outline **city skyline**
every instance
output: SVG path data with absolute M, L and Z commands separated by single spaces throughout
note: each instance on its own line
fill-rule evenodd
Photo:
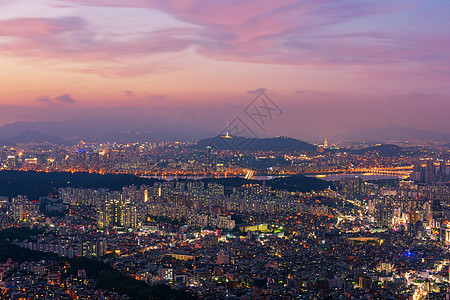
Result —
M 448 134 L 449 121 L 446 113 L 450 107 L 448 100 L 450 74 L 448 70 L 450 45 L 447 13 L 450 7 L 447 2 L 398 1 L 394 3 L 387 1 L 267 1 L 119 1 L 48 0 L 22 1 L 0 1 L 0 55 L 2 90 L 0 94 L 0 126 L 17 121 L 87 120 L 98 119 L 113 126 L 131 119 L 145 121 L 151 126 L 157 123 L 184 124 L 220 132 L 227 122 L 239 115 L 261 90 L 265 91 L 284 112 L 281 118 L 274 120 L 266 130 L 269 135 L 281 134 L 295 137 L 328 136 L 366 127 L 382 127 L 393 124 Z
M 55 300 L 82 299 L 102 300 L 199 299 L 450 299 L 450 70 L 450 2 L 442 0 L 71 0 L 0 0 L 0 299 Z

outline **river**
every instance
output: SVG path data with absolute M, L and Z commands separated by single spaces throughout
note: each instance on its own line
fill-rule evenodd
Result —
M 355 177 L 356 176 L 361 178 L 364 180 L 370 180 L 393 179 L 400 179 L 404 177 L 399 176 L 387 175 L 383 175 L 368 173 L 350 173 L 352 174 L 344 173 L 337 173 L 335 174 L 325 174 L 307 175 L 305 176 L 321 179 L 327 181 L 334 181 L 339 180 L 345 178 Z M 188 176 L 184 177 L 170 176 L 158 176 L 143 176 L 146 178 L 154 178 L 166 180 L 182 179 L 186 179 L 197 180 L 207 178 L 203 176 Z M 290 175 L 256 175 L 252 177 L 255 180 L 269 180 L 278 178 L 283 177 L 287 177 Z M 217 177 L 220 178 L 226 178 L 224 177 Z M 239 177 L 244 177 L 243 175 Z
M 327 174 L 309 175 L 307 176 L 318 178 L 327 181 L 336 181 L 345 178 L 357 177 L 361 178 L 366 181 L 368 180 L 372 180 L 393 179 L 400 179 L 404 178 L 404 177 L 392 175 L 384 175 L 369 173 L 338 173 L 334 174 Z

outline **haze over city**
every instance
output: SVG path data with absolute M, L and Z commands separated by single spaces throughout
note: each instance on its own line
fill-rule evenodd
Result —
M 267 129 L 266 135 L 285 135 L 297 138 L 326 137 L 365 127 L 385 127 L 391 124 L 448 134 L 450 104 L 449 100 L 450 26 L 448 1 L 345 1 L 241 0 L 225 1 L 175 0 L 170 1 L 34 0 L 4 1 L 0 2 L 0 81 L 0 125 L 21 121 L 95 120 L 112 129 L 127 130 L 127 122 L 137 122 L 149 126 L 182 124 L 219 132 L 252 101 L 258 91 L 264 90 L 283 111 L 283 116 L 273 121 Z

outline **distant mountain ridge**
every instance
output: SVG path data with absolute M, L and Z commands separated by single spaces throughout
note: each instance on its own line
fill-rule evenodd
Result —
M 15 136 L 8 139 L 7 141 L 16 144 L 28 144 L 32 143 L 43 144 L 49 143 L 48 144 L 62 145 L 69 146 L 74 144 L 74 143 L 68 140 L 53 136 L 47 135 L 37 131 L 27 130 Z
M 89 139 L 90 141 L 102 143 L 108 142 L 125 143 L 148 142 L 152 142 L 171 139 L 169 140 L 185 141 L 192 140 L 192 136 L 198 136 L 198 132 L 197 134 L 192 133 L 192 135 L 186 133 L 174 131 L 167 131 L 159 130 L 157 131 L 143 132 L 127 131 L 123 132 L 115 130 L 110 132 L 105 135 Z
M 341 140 L 345 139 L 348 140 L 355 140 L 378 141 L 394 141 L 417 140 L 425 140 L 446 141 L 450 141 L 450 134 L 441 134 L 433 132 L 422 130 L 416 129 L 411 127 L 407 127 L 394 125 L 390 125 L 384 128 L 377 128 L 373 127 L 360 129 L 359 130 L 351 131 L 334 138 Z
M 46 134 L 52 135 L 60 137 L 61 135 L 57 133 L 61 127 L 61 122 L 54 121 L 50 121 L 46 122 L 42 121 L 31 122 L 25 121 L 18 121 L 20 122 L 15 122 L 4 125 L 0 127 L 0 139 L 5 140 L 20 134 L 28 130 L 43 132 Z
M 16 122 L 4 125 L 0 127 L 0 140 L 4 141 L 21 134 L 26 131 L 35 131 L 43 134 L 60 138 L 68 139 L 76 138 L 94 142 L 153 142 L 157 140 L 174 141 L 174 140 L 183 141 L 206 138 L 212 136 L 214 133 L 202 128 L 197 128 L 184 125 L 168 125 L 163 123 L 147 124 L 136 123 L 132 120 L 125 122 L 118 121 L 112 124 L 104 120 L 90 120 L 86 121 L 47 121 L 25 122 Z
M 96 189 L 105 188 L 116 191 L 120 191 L 124 187 L 132 185 L 139 187 L 142 185 L 153 186 L 157 182 L 164 182 L 164 180 L 153 178 L 144 178 L 129 174 L 103 174 L 80 172 L 42 172 L 28 171 L 2 170 L 0 173 L 0 196 L 14 197 L 18 194 L 26 195 L 32 200 L 37 200 L 41 197 L 45 197 L 54 192 L 54 189 L 67 187 L 88 188 Z M 294 176 L 283 177 L 266 180 L 264 185 L 277 189 L 293 192 L 297 191 L 302 192 L 324 190 L 331 186 L 329 182 L 317 178 L 300 175 L 292 175 Z M 229 178 L 204 178 L 196 181 L 202 181 L 206 183 L 213 182 L 224 185 L 225 187 L 238 188 L 248 184 L 264 184 L 261 180 L 246 179 L 238 177 L 233 177 Z M 177 179 L 183 181 L 187 179 Z
M 0 147 L 7 146 L 14 146 L 15 144 L 9 141 L 5 140 L 0 140 Z
M 196 146 L 197 149 L 204 149 L 208 146 L 218 150 L 240 150 L 259 151 L 257 150 L 266 151 L 315 151 L 316 147 L 308 143 L 292 138 L 286 137 L 262 138 L 250 138 L 235 136 L 226 137 L 221 135 L 210 138 L 204 139 L 198 142 Z

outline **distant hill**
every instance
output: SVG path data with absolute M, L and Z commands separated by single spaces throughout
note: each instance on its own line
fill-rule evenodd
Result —
M 361 154 L 365 154 L 371 152 L 376 153 L 380 156 L 388 156 L 386 157 L 395 156 L 399 156 L 405 153 L 403 148 L 396 145 L 388 144 L 381 144 L 383 145 L 378 145 L 358 150 L 353 151 Z
M 290 192 L 306 192 L 324 190 L 330 187 L 330 182 L 323 180 L 317 178 L 300 175 L 296 175 L 288 177 L 282 178 L 277 178 L 267 181 L 266 180 L 266 185 L 270 186 L 274 189 L 281 190 L 286 190 Z
M 75 121 L 47 121 L 25 122 L 16 122 L 0 126 L 0 140 L 6 140 L 25 131 L 37 131 L 52 136 L 63 138 L 77 138 L 89 141 L 110 142 L 141 142 L 158 140 L 171 141 L 175 140 L 184 141 L 195 139 L 202 139 L 213 135 L 214 133 L 206 129 L 193 127 L 184 125 L 169 125 L 156 120 L 148 120 L 144 121 L 128 119 L 124 120 L 96 119 L 91 120 Z M 141 133 L 151 133 L 147 136 Z M 137 132 L 141 132 L 138 136 Z
M 7 146 L 14 146 L 15 144 L 15 143 L 5 140 L 0 140 L 0 147 Z
M 355 140 L 378 141 L 395 141 L 418 140 L 450 141 L 450 134 L 440 134 L 428 131 L 421 130 L 409 127 L 398 126 L 394 125 L 391 125 L 384 128 L 379 129 L 374 127 L 357 130 L 345 133 L 334 138 L 341 140 Z
M 111 174 L 102 175 L 100 174 L 79 172 L 75 173 L 63 172 L 55 172 L 51 173 L 28 171 L 15 171 L 5 170 L 0 172 L 0 196 L 14 197 L 18 195 L 24 195 L 28 196 L 30 200 L 37 200 L 42 197 L 55 194 L 58 188 L 65 187 L 92 188 L 107 188 L 111 190 L 121 190 L 123 187 L 133 185 L 139 186 L 143 184 L 153 186 L 155 182 L 160 182 L 161 180 L 149 178 L 143 178 L 132 175 L 123 174 L 119 175 Z
M 204 131 L 200 129 L 186 129 L 178 131 L 172 130 L 160 130 L 140 132 L 136 131 L 116 131 L 118 130 L 111 131 L 105 135 L 98 137 L 90 139 L 91 141 L 103 143 L 108 142 L 125 143 L 148 142 L 154 142 L 163 140 L 165 141 L 169 140 L 174 141 L 186 141 L 199 138 L 200 137 L 210 136 L 212 134 L 208 131 Z
M 204 139 L 198 142 L 196 146 L 197 149 L 205 149 L 208 145 L 218 150 L 240 150 L 259 151 L 257 150 L 266 151 L 315 151 L 316 147 L 306 142 L 287 137 L 261 138 L 250 138 L 234 136 L 227 138 L 223 136 L 216 136 L 216 137 Z
M 37 131 L 27 130 L 15 136 L 8 139 L 7 141 L 12 143 L 19 144 L 28 144 L 30 143 L 47 144 L 64 145 L 69 146 L 74 144 L 73 142 L 57 137 L 44 134 Z
M 33 122 L 21 121 L 19 122 L 15 122 L 4 125 L 0 127 L 0 139 L 5 140 L 9 138 L 20 134 L 28 130 L 33 130 L 60 137 L 60 133 L 61 129 L 66 126 L 61 122 L 53 121 L 49 122 L 39 121 Z
M 317 191 L 324 190 L 330 187 L 330 182 L 325 181 L 317 178 L 304 176 L 305 175 L 295 175 L 287 177 L 283 177 L 267 180 L 265 181 L 265 185 L 272 188 L 274 190 L 286 190 L 290 192 L 304 192 Z M 202 181 L 206 183 L 213 182 L 224 185 L 225 187 L 234 188 L 238 188 L 248 184 L 263 184 L 262 180 L 245 179 L 240 177 L 233 177 L 229 178 L 207 178 L 196 180 L 198 181 Z
M 57 188 L 70 187 L 99 189 L 100 188 L 106 188 L 112 190 L 120 190 L 124 187 L 134 185 L 138 187 L 142 185 L 152 186 L 157 182 L 162 182 L 163 180 L 152 178 L 143 178 L 128 174 L 104 174 L 87 173 L 79 172 L 75 173 L 63 172 L 52 172 L 52 173 L 28 171 L 13 171 L 5 170 L 0 172 L 0 196 L 14 197 L 18 195 L 25 195 L 31 200 L 37 200 L 41 197 L 57 194 Z M 328 188 L 330 183 L 321 179 L 299 175 L 266 180 L 265 184 L 275 189 L 304 192 L 323 190 Z M 244 185 L 255 183 L 262 184 L 263 180 L 249 180 L 238 177 L 230 178 L 206 178 L 197 180 L 207 183 L 210 182 L 215 182 L 229 188 L 238 188 Z M 184 181 L 187 179 L 178 179 Z

